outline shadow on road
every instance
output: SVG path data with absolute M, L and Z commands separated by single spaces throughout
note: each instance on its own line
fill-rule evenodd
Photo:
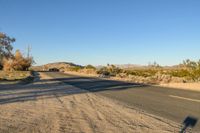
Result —
M 18 85 L 12 85 L 8 84 L 0 85 L 0 104 L 6 104 L 18 102 L 22 102 L 47 98 L 60 97 L 75 94 L 79 94 L 89 92 L 93 92 L 106 91 L 110 90 L 115 91 L 127 89 L 134 89 L 135 86 L 139 87 L 140 86 L 145 86 L 145 85 L 133 83 L 129 83 L 120 81 L 102 80 L 104 79 L 85 77 L 79 77 L 74 77 L 59 78 L 53 79 L 47 79 L 43 80 L 39 79 L 32 84 L 24 85 L 16 84 Z

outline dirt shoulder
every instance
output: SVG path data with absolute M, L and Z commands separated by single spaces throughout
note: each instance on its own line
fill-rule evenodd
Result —
M 54 81 L 43 73 L 40 73 L 40 80 L 32 84 L 24 86 L 17 88 L 6 90 L 7 89 L 1 90 L 0 115 L 0 132 L 9 133 L 9 132 L 16 133 L 20 132 L 21 133 L 34 133 L 38 132 L 45 133 L 45 132 L 52 133 L 67 133 L 65 132 L 74 133 L 80 133 L 85 132 L 89 133 L 98 132 L 108 132 L 106 133 L 123 132 L 129 133 L 136 132 L 151 132 L 155 133 L 166 132 L 164 133 L 173 132 L 178 132 L 180 128 L 178 124 L 171 121 L 148 114 L 138 110 L 132 109 L 123 104 L 108 98 L 92 93 L 80 89 L 73 86 L 64 84 L 58 81 Z
M 187 90 L 196 91 L 200 92 L 200 83 L 169 83 L 167 84 L 160 84 L 159 86 L 171 88 L 180 89 Z
M 29 71 L 0 71 L 0 80 L 11 80 L 9 81 L 16 80 L 21 80 L 26 78 L 32 75 L 33 74 Z

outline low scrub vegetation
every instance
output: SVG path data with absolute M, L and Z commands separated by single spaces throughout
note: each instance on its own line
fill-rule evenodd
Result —
M 4 58 L 3 63 L 3 70 L 8 71 L 27 71 L 32 64 L 33 62 L 33 58 L 31 57 L 24 57 L 18 49 L 17 51 L 16 51 L 14 56 L 10 58 Z
M 109 65 L 102 67 L 98 69 L 91 65 L 90 65 L 83 67 L 72 67 L 67 71 L 72 71 L 84 73 L 89 74 L 93 74 L 102 75 L 119 79 L 132 81 L 142 83 L 153 83 L 155 84 L 160 83 L 179 82 L 196 82 L 200 81 L 200 61 L 196 61 L 186 60 L 180 64 L 176 66 L 168 67 L 163 67 L 156 63 L 151 64 L 151 65 L 139 68 L 137 66 L 137 69 L 133 67 L 127 69 L 123 68 L 123 69 L 118 67 L 114 65 Z
M 76 65 L 78 66 L 72 66 L 67 68 L 66 67 L 64 71 L 68 71 L 81 73 L 88 74 L 96 74 L 96 67 L 92 66 L 93 65 L 89 65 L 82 67 L 84 66 L 80 66 Z
M 19 50 L 17 50 L 14 55 L 12 52 L 13 46 L 12 48 L 12 43 L 15 42 L 15 39 L 8 36 L 6 34 L 0 33 L 0 70 L 9 71 L 27 71 L 32 64 L 34 63 L 33 59 L 34 58 L 29 56 L 29 52 L 28 55 L 26 58 Z
M 0 80 L 20 80 L 25 79 L 32 76 L 32 72 L 28 71 L 0 71 Z
M 109 65 L 108 63 L 107 67 L 104 67 L 97 71 L 97 74 L 102 74 L 108 76 L 117 76 L 115 75 L 119 74 L 123 72 L 123 70 L 119 68 L 114 65 Z
M 72 71 L 79 72 L 84 68 L 80 66 L 72 66 L 68 68 L 66 68 L 70 71 Z

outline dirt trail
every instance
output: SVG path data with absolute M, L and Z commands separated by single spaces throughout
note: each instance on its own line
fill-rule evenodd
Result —
M 138 110 L 131 109 L 121 103 L 118 102 L 93 93 L 89 93 L 69 85 L 65 85 L 60 82 L 55 82 L 55 80 L 53 85 L 51 81 L 39 81 L 31 85 L 28 85 L 29 88 L 33 85 L 33 89 L 37 89 L 38 91 L 34 93 L 33 99 L 3 104 L 0 104 L 0 133 L 67 133 L 106 133 L 114 133 L 118 132 L 123 133 L 131 132 L 159 133 L 178 132 L 179 128 L 177 124 L 170 121 L 166 120 L 146 114 Z M 44 87 L 52 88 L 57 89 L 65 89 L 69 92 L 68 95 L 64 95 L 60 92 L 53 91 L 52 93 L 48 93 L 48 95 L 39 95 L 43 91 L 43 87 L 35 88 L 35 85 L 44 85 Z M 46 80 L 52 78 L 45 76 L 42 72 L 41 76 L 41 80 Z M 17 90 L 13 90 L 11 93 L 17 92 Z M 22 92 L 26 90 L 24 89 L 19 91 Z M 80 94 L 75 94 L 74 92 L 78 92 Z M 26 91 L 30 91 L 28 88 Z M 13 97 L 16 97 L 16 93 Z

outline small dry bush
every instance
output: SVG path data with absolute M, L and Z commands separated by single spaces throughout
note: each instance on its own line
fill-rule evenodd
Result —
M 29 68 L 33 63 L 33 58 L 31 57 L 24 57 L 18 49 L 15 53 L 14 57 L 10 58 L 4 58 L 3 63 L 3 70 L 6 71 L 25 71 L 29 69 Z

